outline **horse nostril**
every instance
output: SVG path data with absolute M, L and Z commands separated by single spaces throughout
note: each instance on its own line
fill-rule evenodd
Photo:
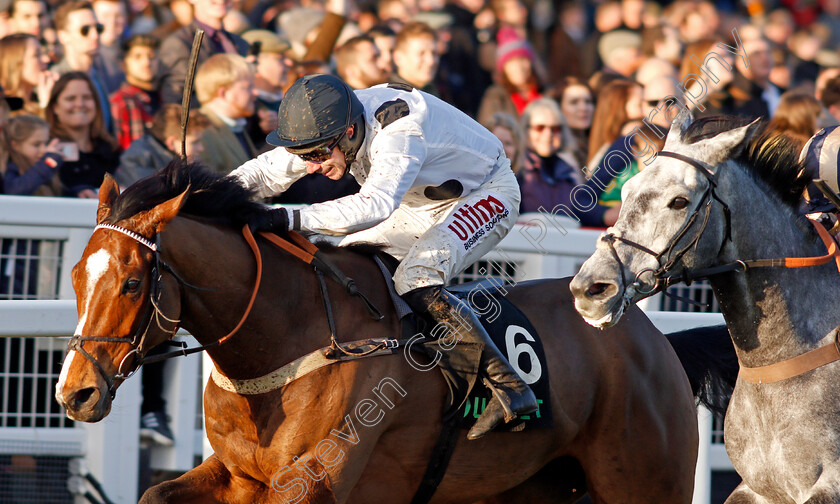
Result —
M 593 283 L 586 291 L 586 295 L 589 297 L 594 297 L 599 295 L 605 292 L 610 285 L 606 283 Z
M 74 403 L 73 405 L 75 410 L 81 409 L 91 398 L 97 389 L 94 387 L 90 387 L 78 391 L 74 395 L 73 399 Z

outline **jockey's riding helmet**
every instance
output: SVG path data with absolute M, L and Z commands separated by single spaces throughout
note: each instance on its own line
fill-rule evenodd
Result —
M 840 193 L 840 126 L 832 126 L 823 129 L 816 133 L 805 145 L 800 154 L 800 162 L 804 162 L 812 178 L 822 178 L 835 193 Z M 815 192 L 815 196 L 821 193 Z
M 278 110 L 278 128 L 267 136 L 267 142 L 273 145 L 287 148 L 290 153 L 303 155 L 326 146 L 331 148 L 337 145 L 347 158 L 348 164 L 352 162 L 364 135 L 363 106 L 349 86 L 337 77 L 326 74 L 312 74 L 298 79 L 289 89 L 283 98 Z M 347 129 L 356 123 L 354 136 L 352 140 L 345 138 Z

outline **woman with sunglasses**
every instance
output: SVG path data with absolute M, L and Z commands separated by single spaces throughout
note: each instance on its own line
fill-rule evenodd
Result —
M 241 217 L 254 228 L 284 233 L 291 230 L 324 235 L 340 246 L 362 243 L 378 245 L 401 261 L 393 277 L 396 290 L 418 314 L 427 316 L 436 323 L 456 324 L 464 341 L 484 344 L 481 362 L 494 396 L 469 434 L 471 440 L 482 436 L 501 423 L 537 409 L 535 395 L 512 368 L 484 330 L 472 310 L 443 288 L 453 277 L 498 245 L 516 222 L 521 194 L 501 142 L 481 125 L 451 105 L 407 85 L 395 83 L 354 91 L 337 77 L 323 74 L 305 76 L 291 85 L 278 110 L 278 129 L 267 137 L 268 143 L 279 147 L 246 163 L 230 174 L 262 198 L 283 192 L 296 180 L 308 173 L 319 173 L 337 181 L 349 170 L 362 187 L 356 194 L 293 211 L 278 208 Z
M 598 174 L 589 181 L 584 181 L 573 155 L 574 143 L 559 106 L 552 98 L 542 98 L 529 104 L 524 111 L 522 117 L 523 128 L 526 132 L 527 145 L 523 167 L 517 176 L 522 195 L 521 212 L 549 212 L 578 220 L 583 226 L 600 227 L 612 225 L 617 217 L 617 212 L 597 203 L 597 199 L 604 182 L 604 172 Z

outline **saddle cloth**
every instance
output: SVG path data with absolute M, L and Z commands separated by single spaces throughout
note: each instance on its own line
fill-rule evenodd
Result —
M 498 431 L 553 427 L 548 370 L 544 349 L 539 335 L 531 323 L 517 307 L 505 299 L 503 292 L 492 282 L 484 280 L 446 288 L 465 302 L 475 313 L 493 341 L 526 383 L 531 387 L 538 401 L 539 409 L 533 414 L 523 416 L 510 424 L 498 427 Z M 376 259 L 387 285 L 396 309 L 403 323 L 403 335 L 424 334 L 424 343 L 413 347 L 420 347 L 429 358 L 441 357 L 437 366 L 449 386 L 449 395 L 443 420 L 455 420 L 462 429 L 470 429 L 483 411 L 492 393 L 481 384 L 479 365 L 481 349 L 461 342 L 456 343 L 457 348 L 453 349 L 430 335 L 429 330 L 434 326 L 433 322 L 417 316 L 394 290 L 392 276 L 397 262 L 384 254 L 377 254 Z

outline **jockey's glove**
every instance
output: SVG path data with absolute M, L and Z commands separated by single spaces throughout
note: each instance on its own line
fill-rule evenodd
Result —
M 251 213 L 245 218 L 246 222 L 253 233 L 260 231 L 266 231 L 285 234 L 291 229 L 289 211 L 281 206 L 276 208 L 269 208 L 256 212 Z

